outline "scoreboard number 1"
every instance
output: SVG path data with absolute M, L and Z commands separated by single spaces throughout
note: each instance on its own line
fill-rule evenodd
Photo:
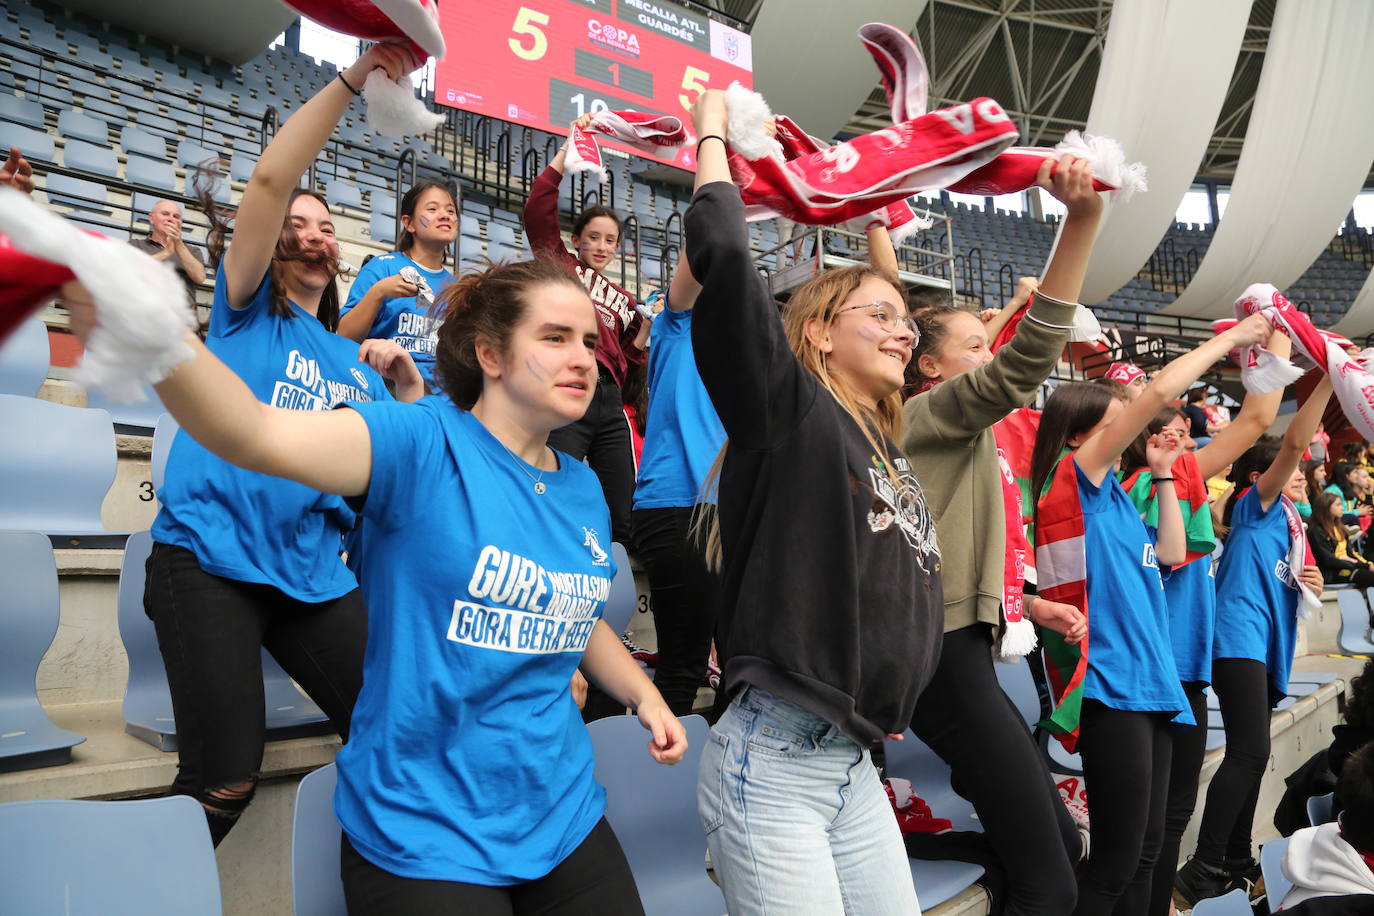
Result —
M 530 40 L 530 46 L 526 47 L 521 40 L 514 38 L 508 39 L 508 44 L 512 52 L 518 57 L 526 61 L 537 61 L 545 55 L 548 49 L 548 41 L 546 35 L 539 27 L 549 25 L 549 15 L 521 6 L 511 30 L 518 35 L 527 36 Z

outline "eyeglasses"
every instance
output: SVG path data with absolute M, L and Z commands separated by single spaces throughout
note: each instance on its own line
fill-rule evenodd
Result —
M 836 311 L 836 316 L 848 311 L 866 309 L 870 318 L 886 331 L 895 333 L 905 328 L 912 336 L 911 346 L 915 346 L 920 339 L 920 330 L 914 319 L 908 316 L 899 314 L 895 306 L 885 301 L 877 301 L 869 303 L 847 306 Z

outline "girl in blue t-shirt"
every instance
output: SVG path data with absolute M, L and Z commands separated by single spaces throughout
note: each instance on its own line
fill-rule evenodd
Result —
M 173 792 L 196 797 L 206 809 L 212 838 L 219 843 L 252 798 L 264 750 L 264 715 L 261 652 L 264 647 L 325 712 L 345 740 L 361 679 L 368 622 L 357 582 L 339 559 L 341 535 L 353 525 L 353 513 L 337 495 L 235 466 L 197 440 L 178 434 L 168 459 L 147 571 L 145 606 L 158 634 L 176 719 L 179 765 Z M 340 402 L 390 399 L 382 375 L 397 383 L 397 396 L 414 399 L 423 393 L 423 382 L 406 352 L 389 341 L 350 342 L 332 333 L 338 318 L 338 246 L 328 208 L 319 194 L 295 187 L 342 115 L 351 96 L 342 80 L 330 84 L 288 120 L 265 150 L 240 200 L 232 243 L 219 264 L 206 346 L 241 378 L 248 410 L 262 412 L 268 406 L 327 414 Z M 393 44 L 372 48 L 341 76 L 356 86 L 377 66 L 396 76 L 411 69 L 409 54 Z M 210 386 L 171 402 L 210 413 L 226 408 L 221 392 Z M 226 227 L 219 223 L 211 237 L 217 254 Z
M 436 296 L 454 279 L 446 264 L 447 253 L 458 231 L 458 212 L 451 189 L 438 181 L 427 181 L 410 188 L 402 198 L 400 207 L 403 229 L 395 252 L 372 258 L 360 270 L 351 287 L 339 319 L 337 333 L 358 342 L 371 338 L 392 339 L 409 352 L 426 382 L 432 389 L 436 322 L 432 309 Z
M 1296 642 L 1296 620 L 1301 600 L 1299 582 L 1316 595 L 1322 594 L 1322 576 L 1308 555 L 1299 559 L 1297 549 L 1303 545 L 1303 524 L 1292 502 L 1306 494 L 1307 484 L 1299 462 L 1318 425 L 1331 394 L 1330 380 L 1324 375 L 1292 420 L 1280 444 L 1271 439 L 1256 444 L 1234 463 L 1231 477 L 1239 494 L 1228 508 L 1230 531 L 1217 571 L 1216 624 L 1212 647 L 1212 685 L 1220 704 L 1226 736 L 1225 755 L 1207 793 L 1195 854 L 1178 872 L 1174 884 L 1179 895 L 1191 902 L 1225 893 L 1242 874 L 1253 869 L 1252 826 L 1261 782 L 1270 754 L 1270 710 L 1285 695 Z
M 1082 649 L 1087 661 L 1079 691 L 1067 699 L 1081 699 L 1078 746 L 1092 803 L 1093 840 L 1088 861 L 1080 873 L 1076 914 L 1109 914 L 1117 910 L 1143 913 L 1149 898 L 1149 879 L 1160 847 L 1170 755 L 1169 722 L 1193 723 L 1169 647 L 1166 611 L 1158 564 L 1179 565 L 1187 555 L 1184 529 L 1170 471 L 1182 447 L 1182 438 L 1170 430 L 1155 435 L 1146 456 L 1161 498 L 1157 538 L 1152 538 L 1112 471 L 1122 453 L 1164 406 L 1231 349 L 1269 338 L 1271 328 L 1261 316 L 1241 323 L 1164 367 L 1134 401 L 1125 405 L 1102 386 L 1086 383 L 1060 385 L 1047 401 L 1032 456 L 1033 492 L 1040 494 L 1035 523 L 1040 593 L 1081 581 L 1089 630 Z M 1053 545 L 1044 540 L 1055 530 L 1073 529 L 1074 515 L 1081 517 L 1081 540 L 1060 533 Z M 1073 476 L 1065 476 L 1060 461 L 1073 461 Z M 1073 712 L 1061 706 L 1057 718 Z
M 1210 554 L 1217 544 L 1209 505 L 1194 505 L 1180 495 L 1180 507 L 1191 516 L 1185 521 L 1189 551 L 1208 552 L 1185 565 L 1162 570 L 1170 636 L 1175 664 L 1196 725 L 1174 729 L 1163 842 L 1152 882 L 1149 916 L 1168 916 L 1181 838 L 1194 812 L 1200 772 L 1206 749 L 1206 688 L 1211 680 L 1211 654 L 1215 609 L 1215 560 Z M 1206 445 L 1193 451 L 1188 460 L 1175 463 L 1174 476 L 1191 475 L 1186 492 L 1206 496 L 1206 481 L 1222 473 L 1274 422 L 1282 395 L 1282 390 L 1264 394 L 1247 394 L 1237 416 Z M 1128 483 L 1136 473 L 1148 470 L 1145 452 L 1148 438 L 1168 428 L 1187 440 L 1190 420 L 1177 407 L 1163 408 L 1124 454 L 1118 478 Z M 1130 489 L 1131 498 L 1142 514 L 1152 518 L 1158 511 L 1158 493 L 1143 481 Z M 1291 344 L 1287 337 L 1275 334 L 1271 339 L 1275 356 L 1287 359 Z
M 497 266 L 454 282 L 442 296 L 436 371 L 442 393 L 412 405 L 351 400 L 347 410 L 308 412 L 265 408 L 232 369 L 192 340 L 196 354 L 156 388 L 181 427 L 214 454 L 291 484 L 341 496 L 367 521 L 358 564 L 368 610 L 365 674 L 349 740 L 339 754 L 335 810 L 344 831 L 342 870 L 349 913 L 475 912 L 642 913 L 628 863 L 604 818 L 605 792 L 595 783 L 593 749 L 568 685 L 575 669 L 636 713 L 651 736 L 648 752 L 662 764 L 679 762 L 686 748 L 684 728 L 610 628 L 599 619 L 616 571 L 609 550 L 609 512 L 594 471 L 547 446 L 549 433 L 581 417 L 596 386 L 597 313 L 581 284 L 558 264 L 543 260 Z M 330 105 L 342 112 L 346 95 Z

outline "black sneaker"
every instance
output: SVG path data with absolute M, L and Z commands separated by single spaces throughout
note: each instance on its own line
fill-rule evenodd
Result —
M 1232 875 L 1224 867 L 1206 862 L 1196 856 L 1192 856 L 1177 872 L 1174 881 L 1174 897 L 1176 905 L 1181 909 L 1193 907 L 1201 900 L 1222 896 L 1232 888 Z
M 1242 889 L 1251 900 L 1263 893 L 1263 880 L 1261 863 L 1252 858 L 1246 857 L 1242 859 L 1226 859 L 1223 863 L 1223 867 L 1230 877 L 1230 884 L 1229 889 Z

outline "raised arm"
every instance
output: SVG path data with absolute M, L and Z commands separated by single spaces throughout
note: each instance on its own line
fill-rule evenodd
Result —
M 878 225 L 866 230 L 869 263 L 874 268 L 882 272 L 891 274 L 895 276 L 899 273 L 899 266 L 895 248 L 888 230 L 885 226 Z
M 995 341 L 1009 321 L 1030 302 L 1039 285 L 1038 278 L 1026 276 L 1019 279 L 1013 297 L 1001 309 L 984 311 L 980 316 L 984 321 L 985 328 L 989 341 Z
M 1284 435 L 1279 451 L 1272 463 L 1257 479 L 1256 486 L 1262 509 L 1267 510 L 1278 498 L 1296 469 L 1321 420 L 1333 390 L 1328 376 L 1323 375 L 1295 415 Z
M 727 122 L 723 93 L 715 89 L 701 94 L 693 113 L 700 139 L 694 197 L 684 217 L 684 233 L 691 274 L 701 285 L 693 311 L 693 349 L 698 370 L 730 440 L 738 446 L 761 448 L 771 446 L 775 429 L 791 429 L 818 387 L 791 351 L 773 299 L 754 265 L 747 235 L 743 202 L 731 179 L 726 157 Z
M 1093 189 L 1091 165 L 1086 161 L 1065 155 L 1051 174 L 1052 161 L 1047 159 L 1041 166 L 1035 183 L 1048 190 L 1067 207 L 1067 212 L 1053 256 L 1039 285 L 1039 292 L 1062 301 L 1077 302 L 1088 262 L 1091 255 L 1102 210 L 1102 197 Z
M 189 435 L 216 455 L 242 468 L 292 480 L 323 492 L 354 496 L 366 493 L 371 472 L 372 455 L 370 434 L 363 418 L 354 410 L 300 411 L 269 407 L 257 400 L 246 384 L 195 337 L 188 334 L 186 340 L 195 353 L 194 358 L 178 365 L 168 377 L 154 387 L 169 412 Z M 76 282 L 63 287 L 61 300 L 71 315 L 73 330 L 84 344 L 98 319 L 88 292 Z
M 233 240 L 224 257 L 229 305 L 242 309 L 251 299 L 271 263 L 272 255 L 281 234 L 291 192 L 330 137 L 352 97 L 343 80 L 357 89 L 372 70 L 381 66 L 392 80 L 419 67 L 406 45 L 392 42 L 375 44 L 337 78 L 325 86 L 284 123 L 255 166 L 238 207 Z
M 1244 347 L 1271 338 L 1271 328 L 1262 315 L 1253 315 L 1224 332 L 1215 336 L 1188 353 L 1175 359 L 1155 374 L 1150 384 L 1121 413 L 1114 421 L 1085 442 L 1078 450 L 1075 457 L 1077 465 L 1095 486 L 1100 485 L 1128 444 L 1133 441 L 1165 404 L 1176 399 L 1198 378 L 1231 350 Z
M 666 299 L 666 307 L 675 312 L 687 311 L 692 309 L 702 289 L 702 285 L 691 272 L 687 250 L 684 244 Z
M 1282 389 L 1264 394 L 1247 393 L 1236 418 L 1216 434 L 1209 443 L 1194 453 L 1204 481 L 1220 473 L 1256 441 L 1274 423 L 1283 394 Z M 1287 360 L 1291 352 L 1291 341 L 1285 334 L 1272 334 L 1267 347 L 1275 356 Z
M 567 144 L 571 142 L 571 134 L 574 127 L 586 127 L 592 119 L 592 114 L 586 114 L 569 124 L 569 138 L 532 184 L 521 215 L 526 235 L 535 254 L 542 252 L 552 254 L 566 260 L 572 260 L 563 242 L 558 217 L 558 204 L 559 190 L 563 176 Z
M 1180 566 L 1187 560 L 1186 532 L 1175 485 L 1171 473 L 1176 460 L 1183 450 L 1183 438 L 1173 429 L 1164 429 L 1150 439 L 1146 447 L 1146 460 L 1154 480 L 1158 506 L 1158 523 L 1156 529 L 1155 553 L 1158 563 L 1169 566 Z

